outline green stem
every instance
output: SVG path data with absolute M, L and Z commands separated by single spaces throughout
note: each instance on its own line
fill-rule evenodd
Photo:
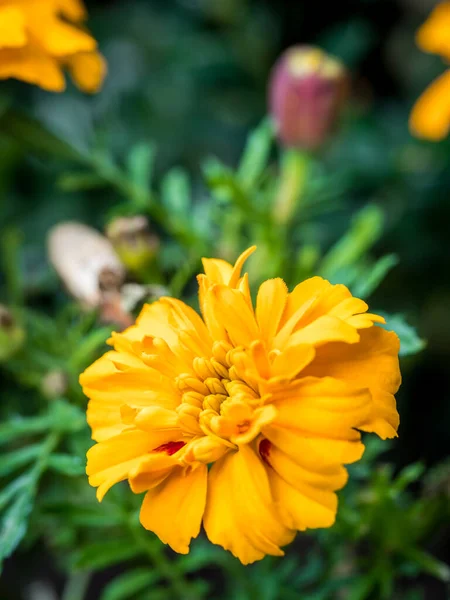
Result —
M 13 228 L 2 231 L 1 238 L 1 247 L 2 265 L 3 267 L 9 303 L 18 307 L 23 306 L 24 302 L 24 283 L 20 267 L 20 253 L 22 242 L 22 235 L 19 230 Z
M 298 205 L 305 187 L 308 173 L 309 161 L 309 157 L 306 153 L 295 150 L 287 150 L 282 157 L 280 183 L 274 206 L 274 220 L 281 225 L 287 225 Z
M 69 367 L 77 376 L 84 366 L 88 365 L 93 359 L 98 351 L 105 345 L 107 340 L 111 336 L 112 327 L 103 327 L 100 329 L 96 329 L 85 337 L 78 345 L 74 351 L 68 363 Z
M 84 600 L 90 580 L 91 575 L 90 572 L 78 572 L 72 574 L 68 580 L 63 593 L 62 600 Z
M 34 489 L 33 491 L 35 495 L 37 492 L 37 486 L 39 482 L 40 477 L 47 467 L 47 463 L 48 459 L 52 453 L 59 443 L 61 435 L 59 432 L 53 431 L 48 436 L 45 442 L 42 447 L 38 458 L 31 472 L 31 477 L 33 481 Z
M 183 265 L 177 271 L 171 280 L 169 284 L 169 289 L 172 296 L 176 298 L 180 297 L 183 290 L 191 278 L 197 270 L 199 262 L 199 258 L 196 254 L 189 257 Z

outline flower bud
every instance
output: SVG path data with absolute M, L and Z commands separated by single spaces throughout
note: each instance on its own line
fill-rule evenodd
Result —
M 145 216 L 140 215 L 131 217 L 119 217 L 110 222 L 106 229 L 106 234 L 120 258 L 130 272 L 139 275 L 148 274 L 149 268 L 154 262 L 160 244 L 158 238 L 150 232 L 148 220 Z
M 17 350 L 19 350 L 22 345 L 25 338 L 25 333 L 23 329 L 16 321 L 8 308 L 3 305 L 0 305 L 0 362 L 5 361 L 12 357 Z
M 332 131 L 346 96 L 348 87 L 345 67 L 339 60 L 328 55 L 320 49 L 307 46 L 294 46 L 286 51 L 278 60 L 272 71 L 269 92 L 270 111 L 274 120 L 278 139 L 286 146 L 314 150 L 324 143 Z

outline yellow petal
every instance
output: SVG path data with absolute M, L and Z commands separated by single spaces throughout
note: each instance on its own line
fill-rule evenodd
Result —
M 302 282 L 295 287 L 293 291 L 289 294 L 282 322 L 284 324 L 303 307 L 309 307 L 311 299 L 319 299 L 323 294 L 331 289 L 332 285 L 327 281 L 320 277 L 316 276 L 308 279 Z M 301 312 L 298 318 L 302 316 Z
M 180 433 L 180 429 L 178 423 L 178 417 L 175 411 L 156 406 L 148 407 L 138 410 L 134 422 L 137 428 L 148 432 L 163 431 L 170 431 Z
M 213 465 L 209 474 L 207 505 L 204 518 L 204 527 L 210 541 L 220 545 L 229 550 L 245 565 L 260 559 L 268 554 L 281 556 L 284 552 L 278 547 L 292 540 L 294 533 L 281 523 L 271 496 L 267 473 L 261 461 L 249 446 L 242 446 L 238 452 L 228 454 Z
M 0 48 L 7 48 L 22 47 L 27 43 L 27 39 L 25 27 L 25 18 L 23 12 L 18 7 L 10 6 L 3 7 L 0 7 Z
M 367 311 L 367 305 L 359 299 L 353 298 L 347 287 L 341 284 L 333 285 L 329 283 L 329 287 L 324 288 L 318 300 L 307 312 L 299 323 L 297 327 L 302 327 L 311 322 L 324 315 L 332 315 L 344 320 L 351 315 L 346 310 L 346 302 L 353 302 L 356 312 L 360 312 L 359 307 L 364 306 Z M 341 312 L 339 307 L 345 307 Z
M 450 70 L 448 70 L 430 85 L 416 102 L 411 112 L 409 124 L 412 134 L 418 137 L 434 141 L 438 141 L 447 137 L 450 129 Z
M 157 486 L 163 482 L 175 468 L 179 468 L 179 464 L 177 459 L 177 453 L 170 454 L 162 450 L 158 450 L 146 455 L 134 466 L 129 470 L 128 477 L 130 486 L 133 492 L 137 494 L 147 491 Z M 181 443 L 175 444 L 175 448 L 181 447 Z M 181 454 L 182 447 L 178 454 Z
M 248 306 L 242 293 L 225 286 L 216 285 L 211 289 L 215 302 L 214 308 L 216 315 L 220 310 L 221 321 L 226 330 L 233 345 L 238 346 L 250 347 L 251 343 L 259 337 L 259 331 L 255 319 L 253 311 Z
M 311 488 L 296 488 L 290 485 L 273 470 L 268 468 L 269 479 L 273 495 L 278 504 L 281 517 L 286 526 L 292 529 L 303 530 L 310 528 L 323 528 L 332 526 L 334 524 L 337 510 L 337 497 L 335 493 L 329 491 Z
M 207 277 L 209 285 L 218 284 L 223 284 L 227 285 L 230 279 L 231 275 L 233 271 L 233 266 L 229 263 L 221 259 L 214 259 L 202 258 L 202 262 L 206 277 Z
M 147 433 L 138 431 L 126 431 L 115 437 L 100 443 L 95 444 L 87 453 L 87 466 L 86 471 L 89 477 L 89 482 L 93 487 L 98 487 L 97 496 L 100 501 L 105 494 L 115 483 L 127 479 L 130 471 L 137 466 L 139 462 L 145 458 L 145 455 L 155 447 L 152 442 Z
M 57 0 L 57 4 L 60 12 L 69 20 L 76 22 L 82 21 L 87 18 L 87 12 L 81 0 Z
M 75 83 L 83 92 L 92 93 L 98 92 L 102 85 L 107 72 L 107 65 L 105 60 L 101 54 L 97 52 L 84 52 L 75 54 L 67 59 L 67 63 L 70 74 Z
M 298 464 L 307 470 L 318 471 L 327 470 L 338 465 L 353 463 L 360 459 L 364 451 L 364 446 L 360 440 L 360 434 L 355 431 L 351 439 L 329 439 L 324 437 L 310 436 L 304 433 L 277 426 L 273 423 L 263 428 L 263 434 L 272 443 L 283 451 Z
M 394 396 L 401 382 L 398 357 L 399 341 L 396 334 L 375 326 L 360 332 L 361 338 L 359 344 L 349 345 L 340 343 L 325 345 L 318 349 L 315 360 L 306 367 L 302 374 L 320 377 L 329 376 L 346 382 L 355 386 L 368 387 L 371 393 L 373 402 L 371 415 L 367 423 L 359 427 L 366 431 L 372 431 L 378 434 L 382 439 L 395 437 L 399 422 L 399 416 L 396 408 Z
M 42 52 L 39 48 L 28 45 L 22 48 L 10 48 L 0 49 L 0 79 L 15 78 L 33 84 L 37 85 L 46 90 L 54 92 L 62 92 L 65 88 L 65 80 L 61 68 L 56 59 Z
M 353 297 L 347 297 L 329 310 L 328 313 L 330 316 L 334 316 L 342 320 L 346 321 L 354 315 L 358 315 L 361 313 L 365 313 L 368 309 L 367 303 L 360 299 Z
M 285 377 L 289 379 L 293 379 L 297 375 L 315 358 L 315 350 L 313 346 L 302 344 L 294 345 L 288 347 L 275 357 L 271 365 L 271 377 Z
M 256 250 L 256 246 L 252 246 L 240 254 L 236 261 L 231 274 L 230 278 L 228 282 L 223 282 L 233 288 L 237 287 L 241 274 L 242 267 L 249 256 Z
M 211 337 L 216 341 L 228 341 L 228 336 L 226 330 L 221 322 L 220 313 L 216 314 L 215 309 L 216 302 L 212 288 L 209 284 L 206 276 L 201 274 L 196 277 L 199 285 L 199 302 L 202 315 Z
M 308 377 L 300 380 L 298 386 L 291 388 L 291 394 L 274 394 L 273 399 L 277 414 L 274 424 L 281 427 L 302 432 L 305 436 L 316 435 L 332 439 L 339 439 L 352 440 L 356 438 L 354 429 L 367 422 L 372 410 L 372 398 L 370 392 L 366 389 L 352 386 L 345 382 L 329 377 L 318 378 Z
M 225 453 L 229 451 L 229 447 L 222 442 L 219 438 L 214 438 L 210 436 L 203 436 L 193 440 L 186 445 L 186 452 L 183 459 L 188 462 L 193 462 L 197 461 L 205 463 L 213 463 L 222 457 Z
M 360 338 L 358 332 L 354 327 L 335 317 L 331 316 L 323 316 L 318 318 L 308 325 L 292 334 L 288 342 L 289 345 L 307 344 L 317 347 L 327 343 L 339 341 L 349 344 L 354 344 L 358 342 Z
M 160 302 L 164 305 L 169 306 L 172 311 L 172 315 L 176 322 L 176 327 L 185 331 L 196 338 L 197 344 L 196 353 L 200 356 L 204 355 L 209 356 L 211 351 L 212 341 L 204 322 L 196 311 L 182 301 L 172 298 L 162 298 Z
M 178 342 L 178 337 L 176 329 L 176 321 L 173 314 L 173 311 L 169 305 L 158 301 L 151 304 L 144 305 L 137 319 L 136 324 L 123 332 L 124 336 L 131 340 L 141 340 L 146 336 L 152 336 L 162 338 L 172 349 Z
M 342 488 L 346 483 L 348 479 L 348 474 L 345 468 L 340 465 L 333 465 L 326 469 L 318 470 L 307 469 L 296 462 L 287 454 L 272 444 L 267 440 L 263 439 L 259 444 L 259 451 L 261 456 L 268 465 L 281 477 L 288 483 L 296 488 L 302 488 L 307 495 L 314 493 L 308 488 L 314 488 L 332 491 Z
M 93 440 L 101 441 L 120 433 L 124 427 L 121 414 L 121 407 L 125 404 L 135 407 L 159 406 L 168 409 L 175 409 L 180 401 L 180 393 L 175 387 L 174 383 L 147 366 L 144 370 L 119 371 L 113 362 L 119 358 L 123 360 L 125 355 L 114 352 L 108 352 L 94 363 L 80 375 L 80 382 L 84 392 L 90 399 L 87 411 L 87 419 L 92 431 Z
M 65 57 L 69 55 L 81 52 L 90 52 L 96 49 L 97 44 L 94 38 L 86 32 L 79 28 L 63 21 L 55 14 L 53 8 L 40 3 L 36 6 L 30 3 L 27 7 L 27 27 L 33 37 L 39 44 L 44 51 L 55 57 Z
M 179 467 L 158 486 L 147 492 L 143 502 L 140 517 L 141 523 L 145 528 L 154 532 L 162 542 L 168 544 L 174 551 L 184 554 L 188 553 L 191 539 L 197 537 L 200 531 L 202 517 L 205 508 L 207 484 L 207 468 L 204 464 L 195 469 L 186 472 Z
M 346 336 L 357 340 L 357 336 L 351 333 L 349 326 L 355 329 L 371 327 L 374 321 L 383 321 L 380 316 L 363 314 L 369 309 L 365 302 L 352 296 L 349 290 L 344 285 L 333 285 L 318 276 L 300 283 L 288 297 L 285 310 L 281 322 L 281 327 L 274 341 L 274 348 L 284 348 L 292 333 L 305 330 L 309 332 L 317 328 L 317 322 L 320 328 L 326 327 L 333 329 L 335 338 L 329 338 L 338 340 L 341 335 L 343 342 Z M 348 334 L 343 333 L 345 328 Z
M 260 287 L 258 292 L 256 304 L 256 317 L 261 334 L 261 339 L 267 342 L 271 341 L 278 329 L 285 307 L 288 295 L 287 287 L 283 280 L 279 278 L 265 281 Z
M 438 54 L 450 59 L 450 6 L 449 2 L 440 2 L 434 9 L 427 20 L 419 29 L 417 33 L 416 40 L 420 48 L 426 52 Z
M 227 262 L 221 259 L 213 259 L 203 258 L 202 262 L 209 286 L 217 284 L 230 286 L 232 288 L 236 288 L 239 282 L 243 265 L 249 256 L 256 250 L 256 246 L 252 246 L 243 252 L 238 258 L 234 266 Z

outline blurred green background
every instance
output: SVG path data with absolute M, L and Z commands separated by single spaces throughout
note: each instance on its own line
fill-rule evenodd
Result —
M 82 178 L 69 157 L 41 153 L 42 138 L 21 140 L 10 118 L 11 107 L 27 113 L 76 150 L 93 152 L 123 165 L 131 149 L 142 143 L 155 144 L 154 181 L 175 164 L 185 167 L 192 177 L 194 199 L 205 197 L 201 165 L 210 155 L 235 168 L 249 133 L 267 112 L 267 84 L 271 66 L 284 48 L 297 43 L 313 43 L 341 58 L 352 72 L 352 92 L 337 133 L 324 149 L 322 159 L 328 182 L 332 182 L 334 193 L 320 219 L 306 234 L 325 251 L 346 230 L 353 214 L 368 203 L 376 203 L 385 213 L 385 230 L 371 252 L 375 258 L 391 252 L 400 259 L 371 298 L 371 307 L 405 315 L 427 343 L 426 350 L 403 360 L 403 384 L 398 397 L 401 422 L 399 436 L 387 456 L 395 471 L 419 460 L 430 470 L 449 456 L 450 424 L 450 140 L 437 144 L 417 141 L 408 134 L 408 114 L 415 99 L 444 67 L 440 59 L 422 53 L 415 47 L 414 32 L 436 3 L 426 0 L 344 0 L 338 3 L 234 0 L 93 0 L 87 3 L 90 16 L 89 26 L 108 62 L 109 73 L 102 93 L 88 98 L 69 84 L 68 92 L 57 96 L 14 81 L 0 82 L 0 222 L 2 231 L 20 230 L 22 236 L 21 269 L 29 305 L 51 316 L 67 299 L 47 260 L 45 242 L 48 229 L 62 220 L 75 219 L 102 229 L 123 199 L 113 185 Z M 26 553 L 8 560 L 0 586 L 0 597 L 6 600 L 49 598 L 29 591 L 31 583 L 43 576 L 60 587 L 63 579 L 49 555 L 30 545 Z M 418 577 L 408 598 L 446 599 L 445 586 L 425 575 Z M 449 520 L 424 543 L 438 559 L 449 561 Z M 95 600 L 110 574 L 101 575 L 90 593 Z M 9 374 L 2 385 L 7 394 L 18 393 Z M 301 542 L 297 551 L 300 565 L 309 545 Z M 374 592 L 373 598 L 401 598 Z M 421 494 L 421 484 L 415 483 L 411 493 Z M 158 223 L 154 225 L 155 234 L 165 235 Z M 195 215 L 201 230 L 203 211 Z M 167 255 L 169 270 L 177 259 Z M 311 594 L 292 597 L 317 598 Z M 213 568 L 206 577 L 215 578 Z

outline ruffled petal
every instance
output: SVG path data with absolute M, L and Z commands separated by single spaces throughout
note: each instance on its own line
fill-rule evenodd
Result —
M 364 448 L 359 432 L 354 431 L 350 439 L 335 439 L 309 436 L 304 433 L 271 424 L 262 430 L 263 434 L 272 443 L 283 451 L 297 463 L 306 469 L 314 471 L 323 471 L 340 465 L 353 463 L 360 459 L 364 452 Z
M 209 474 L 207 505 L 204 518 L 204 527 L 210 541 L 220 545 L 229 550 L 245 565 L 260 559 L 267 554 L 281 556 L 284 552 L 279 548 L 293 539 L 295 533 L 282 524 L 272 499 L 267 473 L 261 461 L 250 446 L 242 446 L 238 452 L 228 454 L 213 465 Z
M 80 383 L 86 396 L 90 398 L 87 410 L 87 419 L 92 431 L 93 439 L 100 441 L 120 433 L 125 427 L 122 419 L 121 408 L 125 405 L 135 408 L 155 406 L 174 410 L 180 402 L 180 393 L 175 387 L 174 383 L 153 369 L 143 366 L 140 370 L 134 369 L 124 371 L 117 368 L 115 361 L 124 360 L 124 354 L 115 352 L 109 352 L 92 364 L 80 377 Z
M 371 414 L 366 422 L 358 426 L 361 430 L 376 432 L 382 439 L 395 437 L 399 423 L 399 419 L 394 396 L 400 386 L 401 380 L 398 357 L 399 347 L 399 340 L 396 334 L 385 330 L 379 327 L 373 327 L 360 332 L 360 342 L 355 346 L 339 343 L 325 345 L 318 349 L 315 360 L 305 368 L 301 375 L 311 375 L 319 377 L 329 376 L 346 382 L 351 385 L 364 387 L 370 390 L 373 402 Z
M 273 496 L 279 507 L 280 516 L 285 526 L 291 529 L 302 530 L 313 528 L 324 528 L 332 526 L 335 521 L 337 509 L 337 497 L 334 492 L 301 485 L 294 487 L 288 483 L 273 470 L 268 467 L 268 474 Z
M 202 517 L 205 508 L 207 487 L 207 467 L 199 464 L 198 468 L 186 471 L 180 468 L 173 471 L 161 484 L 147 492 L 143 502 L 140 514 L 140 521 L 145 528 L 154 532 L 162 542 L 167 544 L 175 551 L 182 554 L 188 553 L 191 539 L 197 537 L 200 531 Z
M 90 485 L 98 487 L 97 498 L 101 500 L 109 489 L 118 482 L 127 479 L 130 473 L 145 457 L 151 450 L 159 445 L 155 439 L 150 438 L 147 433 L 138 431 L 128 431 L 95 445 L 87 452 L 87 466 L 86 470 Z
M 372 398 L 368 389 L 361 388 L 339 380 L 328 377 L 318 378 L 308 377 L 299 381 L 296 386 L 292 386 L 287 390 L 273 394 L 273 401 L 278 413 L 273 423 L 277 426 L 298 432 L 306 436 L 317 436 L 330 439 L 355 440 L 355 429 L 368 421 L 372 410 Z

